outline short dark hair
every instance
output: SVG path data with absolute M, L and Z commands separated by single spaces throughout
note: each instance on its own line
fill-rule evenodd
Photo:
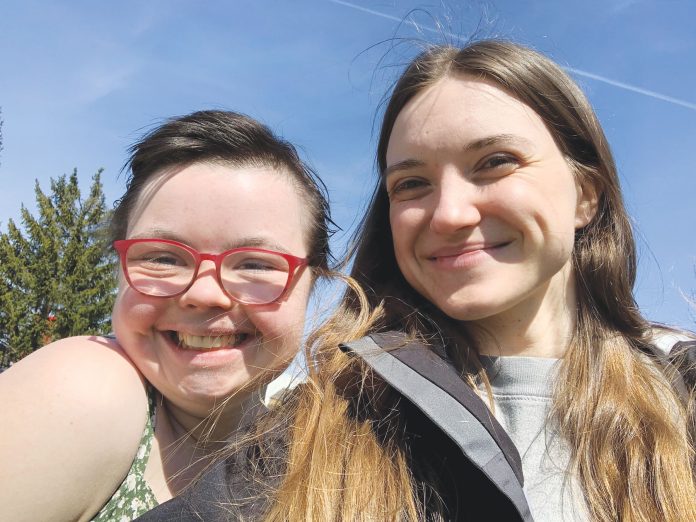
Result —
M 308 227 L 309 257 L 311 266 L 327 270 L 330 255 L 329 242 L 332 226 L 326 188 L 322 181 L 300 157 L 292 144 L 277 136 L 266 126 L 248 116 L 230 111 L 208 110 L 170 119 L 150 132 L 129 148 L 130 156 L 123 169 L 129 172 L 125 194 L 117 202 L 111 219 L 110 232 L 112 240 L 125 238 L 131 214 L 146 183 L 155 175 L 168 168 L 203 162 L 217 162 L 234 166 L 269 166 L 286 171 L 305 198 L 310 220 Z

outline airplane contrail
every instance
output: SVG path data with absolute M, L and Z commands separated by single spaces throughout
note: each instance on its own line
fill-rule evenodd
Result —
M 683 100 L 609 78 L 593 73 L 567 66 L 561 66 L 564 70 L 575 75 L 587 78 L 619 88 L 687 108 L 687 109 L 696 110 L 696 103 Z M 342 0 L 328 0 L 329 2 L 341 5 L 367 13 L 394 21 L 407 24 L 419 29 L 445 36 L 457 40 L 463 40 L 460 36 L 454 34 L 446 31 L 418 24 L 411 20 L 404 19 Z
M 562 66 L 563 69 L 576 75 L 588 78 L 640 94 L 684 107 L 692 110 L 696 110 L 696 104 L 669 96 L 653 91 L 615 80 L 589 72 L 566 66 Z

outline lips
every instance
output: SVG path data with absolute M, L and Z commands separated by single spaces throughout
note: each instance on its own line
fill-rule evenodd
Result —
M 502 248 L 510 244 L 513 241 L 499 241 L 501 242 L 473 243 L 468 243 L 452 247 L 444 247 L 436 250 L 429 254 L 427 258 L 434 261 L 462 256 L 479 252 L 490 251 Z
M 201 351 L 218 349 L 223 348 L 234 348 L 244 343 L 249 337 L 249 333 L 239 332 L 224 334 L 218 334 L 196 335 L 188 333 L 175 331 L 169 331 L 168 334 L 171 340 L 181 348 L 187 350 L 194 350 Z

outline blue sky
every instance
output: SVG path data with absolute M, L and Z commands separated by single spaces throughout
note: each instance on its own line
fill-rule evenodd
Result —
M 119 174 L 128 145 L 162 118 L 205 108 L 233 109 L 253 115 L 299 146 L 329 186 L 335 219 L 346 231 L 335 239 L 339 252 L 374 183 L 374 118 L 380 101 L 398 67 L 418 50 L 419 42 L 493 36 L 509 38 L 536 47 L 570 69 L 593 103 L 615 152 L 627 203 L 639 234 L 640 268 L 636 291 L 640 306 L 648 318 L 696 329 L 696 310 L 685 300 L 696 295 L 696 218 L 693 210 L 696 193 L 696 165 L 690 156 L 696 147 L 696 2 L 691 0 L 475 1 L 450 0 L 441 2 L 337 0 L 120 1 L 116 2 L 4 0 L 0 13 L 0 105 L 4 121 L 0 171 L 0 227 L 3 231 L 9 218 L 17 219 L 22 202 L 33 209 L 35 178 L 47 189 L 49 178 L 77 169 L 85 192 L 92 174 L 101 166 L 109 204 L 123 192 L 124 176 Z

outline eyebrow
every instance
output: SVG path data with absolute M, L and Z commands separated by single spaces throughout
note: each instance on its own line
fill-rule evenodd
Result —
M 186 243 L 183 238 L 169 230 L 165 229 L 157 228 L 152 228 L 143 231 L 140 233 L 129 236 L 128 239 L 165 239 L 179 242 Z
M 468 143 L 462 148 L 462 152 L 468 152 L 477 151 L 493 145 L 512 144 L 524 145 L 529 146 L 532 142 L 520 136 L 512 134 L 497 134 L 478 139 Z M 387 167 L 384 171 L 383 178 L 386 178 L 394 172 L 409 170 L 425 166 L 427 164 L 424 161 L 411 158 L 397 162 Z
M 286 248 L 266 237 L 260 236 L 246 236 L 235 240 L 235 241 L 227 245 L 227 249 L 231 249 L 243 247 L 262 248 L 272 250 L 283 253 L 290 253 Z
M 259 236 L 245 236 L 224 244 L 224 251 L 245 247 L 260 248 L 285 253 L 292 253 L 286 248 L 267 237 Z M 184 238 L 170 230 L 157 228 L 153 228 L 131 236 L 130 239 L 166 239 L 189 245 L 188 241 Z
M 513 144 L 532 145 L 531 141 L 518 135 L 510 134 L 499 134 L 482 138 L 469 143 L 464 148 L 465 151 L 473 151 L 482 149 L 492 145 L 509 144 Z
M 389 166 L 384 170 L 383 177 L 386 178 L 393 173 L 399 171 L 410 170 L 416 168 L 425 166 L 425 162 L 420 160 L 412 159 L 408 159 L 393 164 Z

